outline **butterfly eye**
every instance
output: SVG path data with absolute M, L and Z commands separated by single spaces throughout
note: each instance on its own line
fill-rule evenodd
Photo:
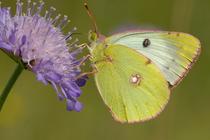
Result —
M 151 43 L 149 39 L 145 39 L 143 42 L 143 47 L 148 47 Z
M 109 45 L 107 44 L 105 44 L 105 48 L 108 48 Z

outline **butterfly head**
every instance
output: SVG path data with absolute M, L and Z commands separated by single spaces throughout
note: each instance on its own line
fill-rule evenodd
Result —
M 95 32 L 91 30 L 90 30 L 88 35 L 88 39 L 90 43 L 96 42 L 99 43 L 103 42 L 106 37 L 103 35 Z
M 90 29 L 88 36 L 89 43 L 90 42 L 96 42 L 98 40 L 98 36 L 97 33 L 96 33 L 91 30 Z
M 102 40 L 103 36 L 99 34 L 99 33 L 96 21 L 91 10 L 89 8 L 87 2 L 87 0 L 84 0 L 84 6 L 86 9 L 87 13 L 90 18 L 92 22 L 93 27 L 91 31 L 89 31 L 89 33 L 88 38 L 91 43 L 98 42 L 101 40 Z

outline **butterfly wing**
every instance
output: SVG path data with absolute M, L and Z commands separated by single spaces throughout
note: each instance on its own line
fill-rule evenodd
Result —
M 120 45 L 112 45 L 107 47 L 104 51 L 104 53 L 107 58 L 106 60 L 96 62 L 95 65 L 98 71 L 95 75 L 95 80 L 99 91 L 102 98 L 107 106 L 108 106 L 114 117 L 117 121 L 130 123 L 148 120 L 153 118 L 159 114 L 163 109 L 167 103 L 169 99 L 170 91 L 168 87 L 168 84 L 161 72 L 154 64 L 145 57 L 133 49 Z
M 109 44 L 118 44 L 127 46 L 136 50 L 148 58 L 157 65 L 165 77 L 172 87 L 176 86 L 183 78 L 187 73 L 199 55 L 200 53 L 201 48 L 199 40 L 189 34 L 173 32 L 139 32 L 135 31 L 137 32 L 129 32 L 117 34 L 110 37 L 105 40 Z

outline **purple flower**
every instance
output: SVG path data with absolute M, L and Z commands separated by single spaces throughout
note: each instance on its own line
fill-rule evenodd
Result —
M 82 48 L 75 44 L 78 42 L 68 43 L 72 38 L 72 34 L 75 32 L 76 28 L 75 28 L 66 35 L 62 34 L 62 30 L 69 22 L 69 21 L 66 15 L 62 20 L 59 15 L 52 17 L 55 11 L 55 8 L 50 7 L 50 10 L 45 12 L 44 17 L 40 14 L 43 8 L 44 2 L 36 3 L 32 3 L 28 0 L 26 12 L 24 14 L 22 6 L 24 4 L 17 0 L 16 14 L 12 17 L 9 8 L 0 8 L 0 48 L 7 53 L 12 54 L 17 59 L 29 70 L 30 70 L 36 74 L 38 80 L 46 84 L 51 84 L 57 93 L 60 100 L 66 99 L 67 105 L 67 109 L 70 110 L 80 111 L 82 108 L 82 104 L 76 99 L 81 95 L 81 91 L 80 86 L 84 86 L 87 79 L 86 77 L 79 79 L 76 78 L 81 74 L 80 63 L 85 59 L 77 59 L 77 55 L 82 51 Z

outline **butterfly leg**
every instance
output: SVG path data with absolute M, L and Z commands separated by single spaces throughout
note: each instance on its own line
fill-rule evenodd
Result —
M 79 75 L 75 78 L 77 80 L 86 76 L 93 75 L 99 71 L 95 68 L 94 67 L 92 71 L 83 73 Z
M 81 57 L 81 62 L 75 67 L 78 68 L 84 64 L 85 64 L 86 61 L 91 59 L 92 55 L 91 54 L 87 54 L 87 55 L 82 58 Z M 77 45 L 78 51 L 80 51 L 84 49 L 84 48 L 88 48 L 89 50 L 90 46 L 86 43 L 82 43 L 84 44 Z
M 89 72 L 86 72 L 82 73 L 75 78 L 77 80 L 86 76 L 92 75 L 98 72 L 95 66 L 93 64 L 92 68 L 93 66 L 93 70 Z M 82 58 L 82 61 L 76 66 L 78 67 L 82 66 L 86 61 L 91 59 L 92 55 L 90 54 L 88 54 Z M 86 43 L 79 45 L 78 48 L 86 48 L 90 49 L 90 46 Z
M 91 55 L 89 54 L 85 56 L 84 56 L 81 61 L 77 66 L 78 67 L 82 66 L 85 62 L 91 58 Z
M 90 47 L 87 43 L 85 43 L 78 45 L 79 49 L 80 47 L 84 48 L 88 48 L 89 51 Z

